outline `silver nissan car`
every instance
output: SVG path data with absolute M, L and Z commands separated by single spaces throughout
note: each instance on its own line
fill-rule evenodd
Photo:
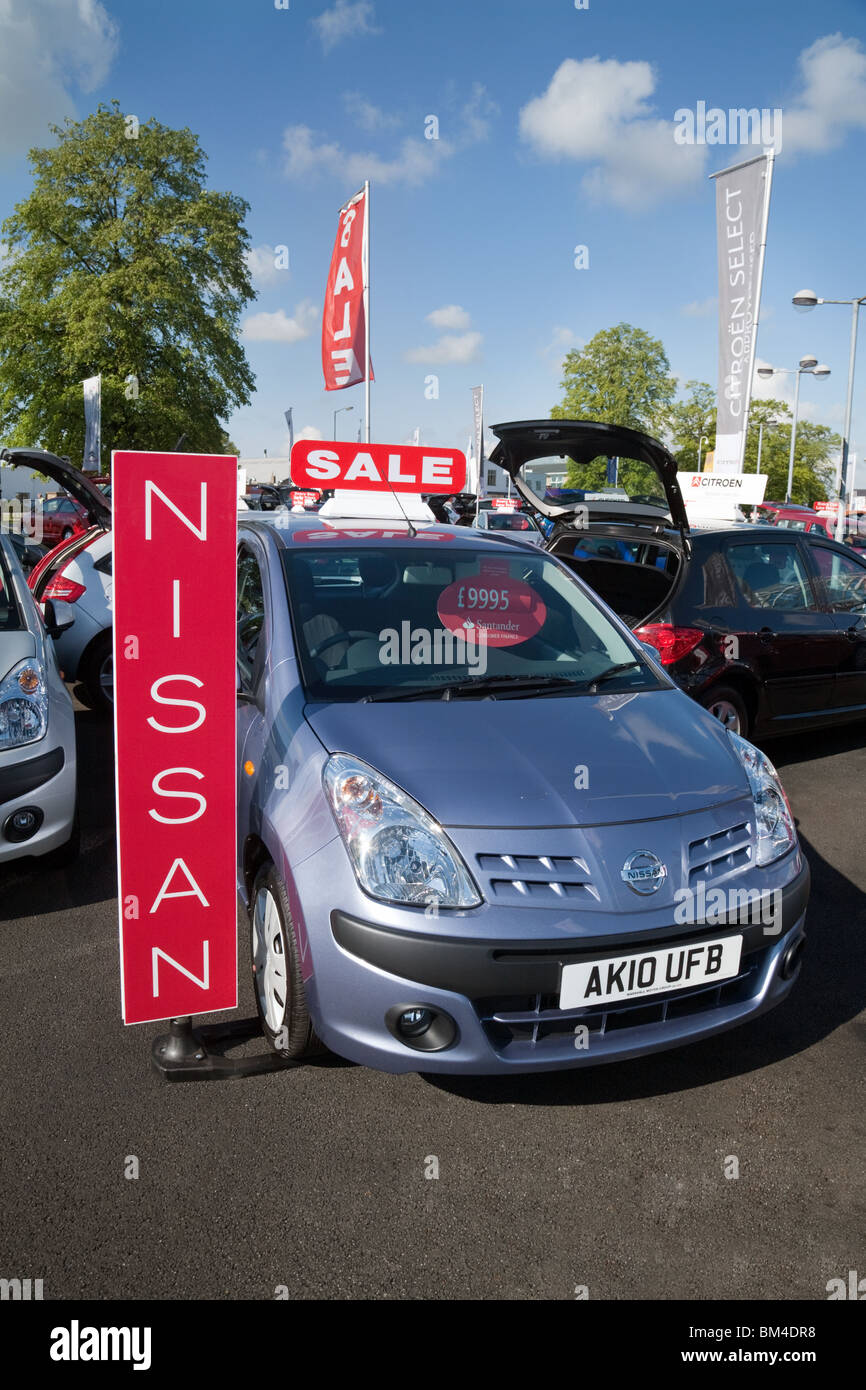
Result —
M 512 1073 L 614 1062 L 705 1038 L 755 1018 L 786 999 L 800 970 L 810 878 L 784 791 L 765 754 L 724 727 L 680 691 L 622 621 L 560 560 L 503 533 L 485 533 L 424 520 L 360 519 L 326 508 L 316 516 L 283 514 L 240 521 L 238 560 L 238 885 L 249 912 L 251 963 L 262 1026 L 274 1049 L 294 1059 L 322 1048 L 390 1072 Z M 649 487 L 678 519 L 683 510 L 672 459 L 655 443 L 644 459 Z
M 72 701 L 61 677 L 53 642 L 74 620 L 66 604 L 47 602 L 45 619 L 30 593 L 9 535 L 0 532 L 0 867 L 23 856 L 39 856 L 42 863 L 61 864 L 78 854 L 78 834 L 75 727 Z

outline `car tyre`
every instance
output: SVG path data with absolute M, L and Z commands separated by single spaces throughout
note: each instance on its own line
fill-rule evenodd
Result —
M 750 721 L 748 709 L 740 692 L 732 686 L 717 685 L 700 695 L 700 703 L 729 730 L 745 738 L 749 736 Z
M 64 527 L 61 533 L 61 540 L 65 541 L 71 538 L 74 533 L 71 527 Z
M 272 863 L 267 863 L 259 870 L 253 885 L 249 911 L 253 981 L 257 1010 L 263 1032 L 273 1050 L 286 1059 L 297 1060 L 320 1053 L 324 1048 L 314 1030 L 308 1007 L 301 969 L 301 957 L 285 887 Z
M 95 641 L 88 654 L 81 673 L 81 678 L 86 688 L 94 710 L 103 714 L 112 714 L 114 705 L 113 696 L 113 658 L 112 635 L 110 630 L 104 633 Z

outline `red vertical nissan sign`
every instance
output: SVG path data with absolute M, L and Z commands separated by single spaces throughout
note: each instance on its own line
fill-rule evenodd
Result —
M 322 336 L 322 363 L 326 390 L 339 390 L 365 380 L 366 366 L 364 291 L 364 236 L 366 195 L 361 193 L 340 210 L 337 234 L 331 260 L 324 301 Z
M 128 1025 L 236 1007 L 235 771 L 237 459 L 227 456 L 115 452 L 112 463 L 115 710 L 119 895 L 123 1019 Z

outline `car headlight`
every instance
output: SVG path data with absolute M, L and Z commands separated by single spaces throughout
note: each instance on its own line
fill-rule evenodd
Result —
M 438 823 L 412 798 L 361 760 L 342 754 L 333 755 L 324 768 L 323 783 L 360 886 L 372 896 L 383 901 L 421 905 L 433 903 L 442 908 L 467 908 L 477 906 L 482 900 L 464 862 Z
M 729 736 L 746 772 L 755 805 L 757 836 L 757 861 L 759 865 L 768 865 L 797 845 L 797 835 L 789 803 L 773 764 L 758 748 L 737 734 L 729 731 Z
M 37 659 L 26 659 L 17 664 L 6 676 L 0 684 L 0 750 L 18 747 L 41 739 L 46 734 L 48 718 L 48 699 L 43 664 Z

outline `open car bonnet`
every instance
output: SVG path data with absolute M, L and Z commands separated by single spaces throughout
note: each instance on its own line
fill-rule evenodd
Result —
M 687 555 L 689 551 L 689 529 L 685 506 L 677 478 L 677 462 L 661 443 L 649 436 L 629 428 L 589 421 L 551 419 L 503 423 L 490 427 L 499 440 L 489 459 L 508 473 L 520 495 L 537 511 L 554 521 L 566 521 L 579 507 L 590 503 L 594 519 L 637 519 L 639 507 L 645 507 L 645 519 L 663 526 L 668 519 L 679 532 Z M 621 496 L 608 498 L 599 490 L 575 493 L 574 498 L 560 502 L 539 498 L 521 475 L 522 466 L 535 460 L 555 455 L 583 466 L 597 459 L 612 458 L 632 460 L 648 465 L 658 481 L 658 497 L 644 495 L 626 500 Z
M 107 530 L 111 528 L 111 509 L 102 493 L 80 470 L 52 453 L 32 448 L 5 448 L 0 451 L 0 462 L 11 467 L 25 467 L 48 476 L 67 492 L 86 510 L 90 524 L 100 526 Z

